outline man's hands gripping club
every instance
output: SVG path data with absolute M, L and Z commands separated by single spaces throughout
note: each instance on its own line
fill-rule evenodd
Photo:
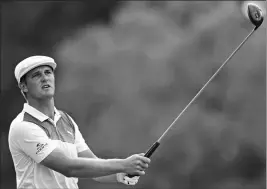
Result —
M 145 169 L 147 169 L 150 162 L 150 159 L 146 157 L 144 157 L 144 153 L 140 153 L 142 154 L 136 154 L 129 157 L 125 159 L 123 163 L 124 169 L 125 171 L 122 173 L 117 173 L 117 181 L 124 184 L 129 185 L 134 185 L 138 183 L 139 177 L 145 174 Z M 131 178 L 126 175 L 139 175 L 134 177 Z

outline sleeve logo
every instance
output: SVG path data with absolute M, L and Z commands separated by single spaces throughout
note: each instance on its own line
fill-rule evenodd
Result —
M 44 148 L 44 147 L 48 145 L 47 143 L 43 144 L 39 143 L 36 145 L 37 150 L 36 154 L 39 154 Z

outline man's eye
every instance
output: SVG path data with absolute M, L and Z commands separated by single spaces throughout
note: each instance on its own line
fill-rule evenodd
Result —
M 39 73 L 36 73 L 32 75 L 32 78 L 36 77 L 40 75 Z

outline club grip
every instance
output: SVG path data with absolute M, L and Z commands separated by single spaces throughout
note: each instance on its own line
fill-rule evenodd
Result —
M 155 142 L 149 149 L 145 154 L 144 157 L 148 157 L 147 158 L 151 157 L 152 153 L 153 154 L 160 144 L 159 142 Z M 130 178 L 132 178 L 133 177 L 138 175 L 128 175 L 130 174 L 126 175 Z
M 150 158 L 152 154 L 153 154 L 160 144 L 159 142 L 155 142 L 149 149 L 145 154 L 144 156 L 149 158 L 149 156 Z

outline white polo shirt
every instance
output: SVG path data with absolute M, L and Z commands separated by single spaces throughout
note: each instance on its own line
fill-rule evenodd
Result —
M 66 177 L 60 173 L 41 165 L 40 162 L 50 154 L 57 146 L 63 149 L 67 156 L 72 157 L 77 157 L 78 153 L 88 149 L 88 147 L 79 130 L 77 125 L 71 117 L 70 119 L 75 127 L 75 140 L 73 144 L 61 141 L 62 140 L 53 140 L 48 137 L 46 132 L 39 126 L 31 122 L 24 121 L 24 116 L 25 112 L 42 122 L 49 120 L 56 128 L 56 125 L 61 116 L 58 110 L 55 107 L 55 116 L 53 120 L 25 102 L 23 111 L 12 121 L 9 132 L 9 147 L 15 167 L 17 188 L 22 189 L 78 189 L 78 178 L 70 178 Z

